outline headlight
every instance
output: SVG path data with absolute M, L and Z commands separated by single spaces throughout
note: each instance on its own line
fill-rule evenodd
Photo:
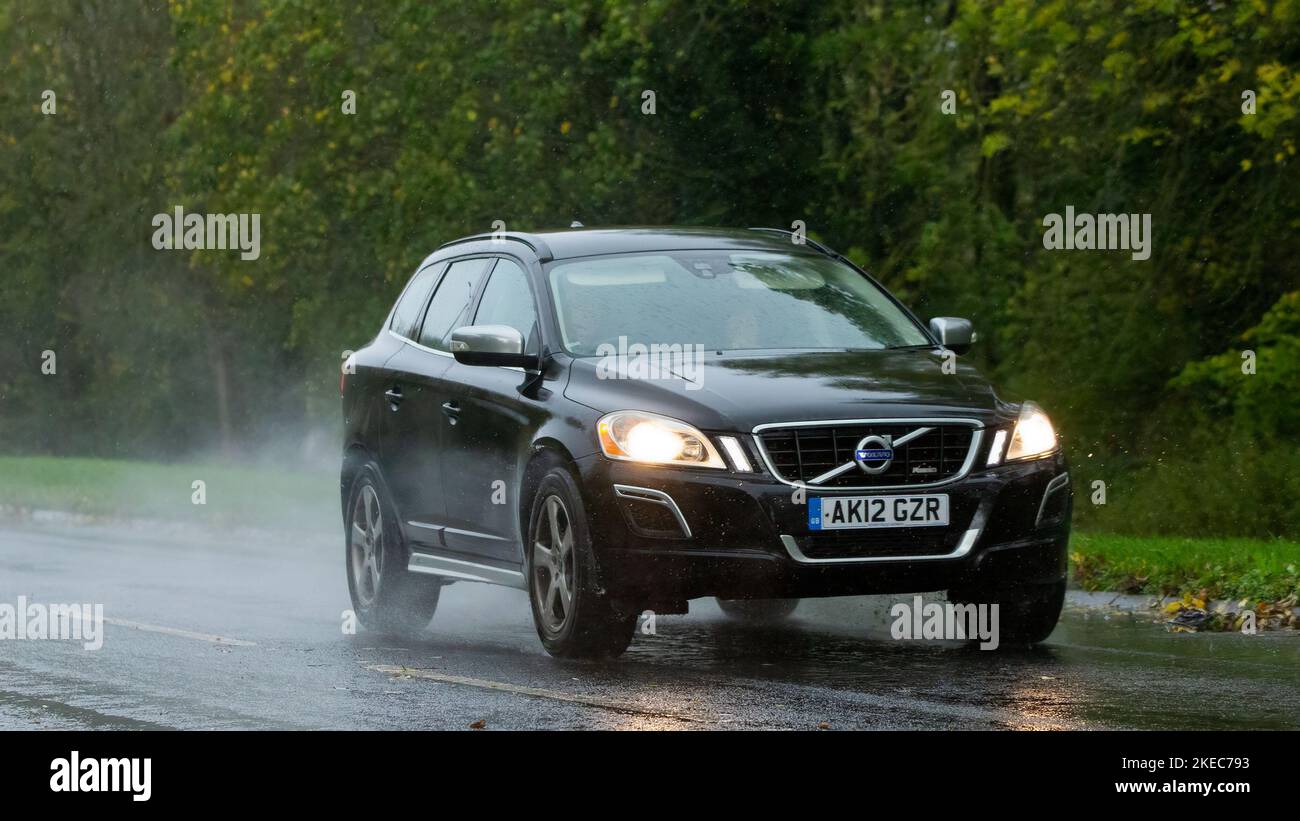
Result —
M 706 436 L 695 428 L 683 422 L 655 414 L 637 411 L 618 411 L 606 415 L 598 421 L 598 438 L 605 456 L 614 459 L 656 464 L 667 464 L 717 468 L 725 468 L 725 464 Z
M 1036 457 L 1052 452 L 1057 449 L 1057 437 L 1050 420 L 1041 408 L 1032 402 L 1024 402 L 1011 437 L 1006 456 L 1006 461 Z

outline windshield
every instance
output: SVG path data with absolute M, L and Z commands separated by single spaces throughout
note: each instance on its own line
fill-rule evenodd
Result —
M 706 350 L 733 351 L 772 349 L 872 349 L 930 345 L 924 333 L 881 289 L 849 266 L 827 257 L 759 251 L 669 251 L 650 254 L 624 254 L 556 263 L 549 271 L 549 282 L 566 351 L 577 356 L 596 355 L 600 346 L 619 346 L 621 337 L 625 343 L 702 345 Z

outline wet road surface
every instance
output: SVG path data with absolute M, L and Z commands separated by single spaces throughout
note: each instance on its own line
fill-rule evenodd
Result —
M 805 600 L 791 621 L 769 628 L 730 622 L 709 599 L 691 602 L 691 615 L 657 617 L 654 635 L 638 635 L 626 656 L 610 662 L 561 662 L 547 656 L 537 641 L 524 592 L 462 583 L 447 588 L 426 638 L 405 642 L 342 631 L 342 612 L 348 607 L 341 536 L 276 537 L 261 533 L 208 533 L 143 527 L 0 523 L 0 603 L 103 603 L 105 620 L 103 648 L 90 652 L 74 641 L 0 640 L 0 728 L 460 729 L 482 720 L 488 729 L 760 729 L 954 728 L 1300 728 L 1300 637 L 1295 633 L 1173 635 L 1146 619 L 1070 609 L 1046 645 L 1033 650 L 984 652 L 951 642 L 896 642 L 889 637 L 888 597 Z

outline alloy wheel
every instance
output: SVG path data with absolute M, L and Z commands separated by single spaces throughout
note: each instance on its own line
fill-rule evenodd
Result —
M 374 602 L 378 589 L 383 559 L 383 516 L 377 493 L 372 485 L 365 484 L 358 495 L 353 508 L 350 543 L 350 552 L 354 582 L 359 603 L 367 608 Z
M 538 611 L 548 632 L 557 633 L 563 629 L 571 614 L 575 587 L 574 568 L 574 536 L 572 523 L 566 506 L 559 496 L 552 494 L 545 499 L 535 534 L 532 558 L 532 590 Z

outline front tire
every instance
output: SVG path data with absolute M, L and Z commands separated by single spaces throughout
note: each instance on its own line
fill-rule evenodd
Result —
M 799 603 L 799 599 L 727 599 L 717 598 L 717 605 L 729 618 L 751 624 L 772 624 L 785 620 L 793 614 Z
M 561 466 L 555 466 L 544 475 L 534 496 L 529 522 L 526 561 L 529 594 L 537 633 L 547 651 L 554 656 L 564 658 L 595 658 L 617 656 L 625 651 L 631 640 L 636 625 L 636 613 L 621 613 L 598 583 L 588 523 L 579 490 L 570 473 Z
M 994 588 L 961 588 L 950 590 L 948 596 L 950 601 L 965 604 L 999 604 L 999 645 L 1021 646 L 1043 642 L 1053 632 L 1059 620 L 1066 592 L 1066 580 L 1055 583 Z
M 406 636 L 416 635 L 428 625 L 437 607 L 441 584 L 436 578 L 411 573 L 408 569 L 409 551 L 400 532 L 399 521 L 377 467 L 369 463 L 358 472 L 350 491 L 345 525 L 345 558 L 349 591 L 354 610 L 360 623 L 368 630 Z

